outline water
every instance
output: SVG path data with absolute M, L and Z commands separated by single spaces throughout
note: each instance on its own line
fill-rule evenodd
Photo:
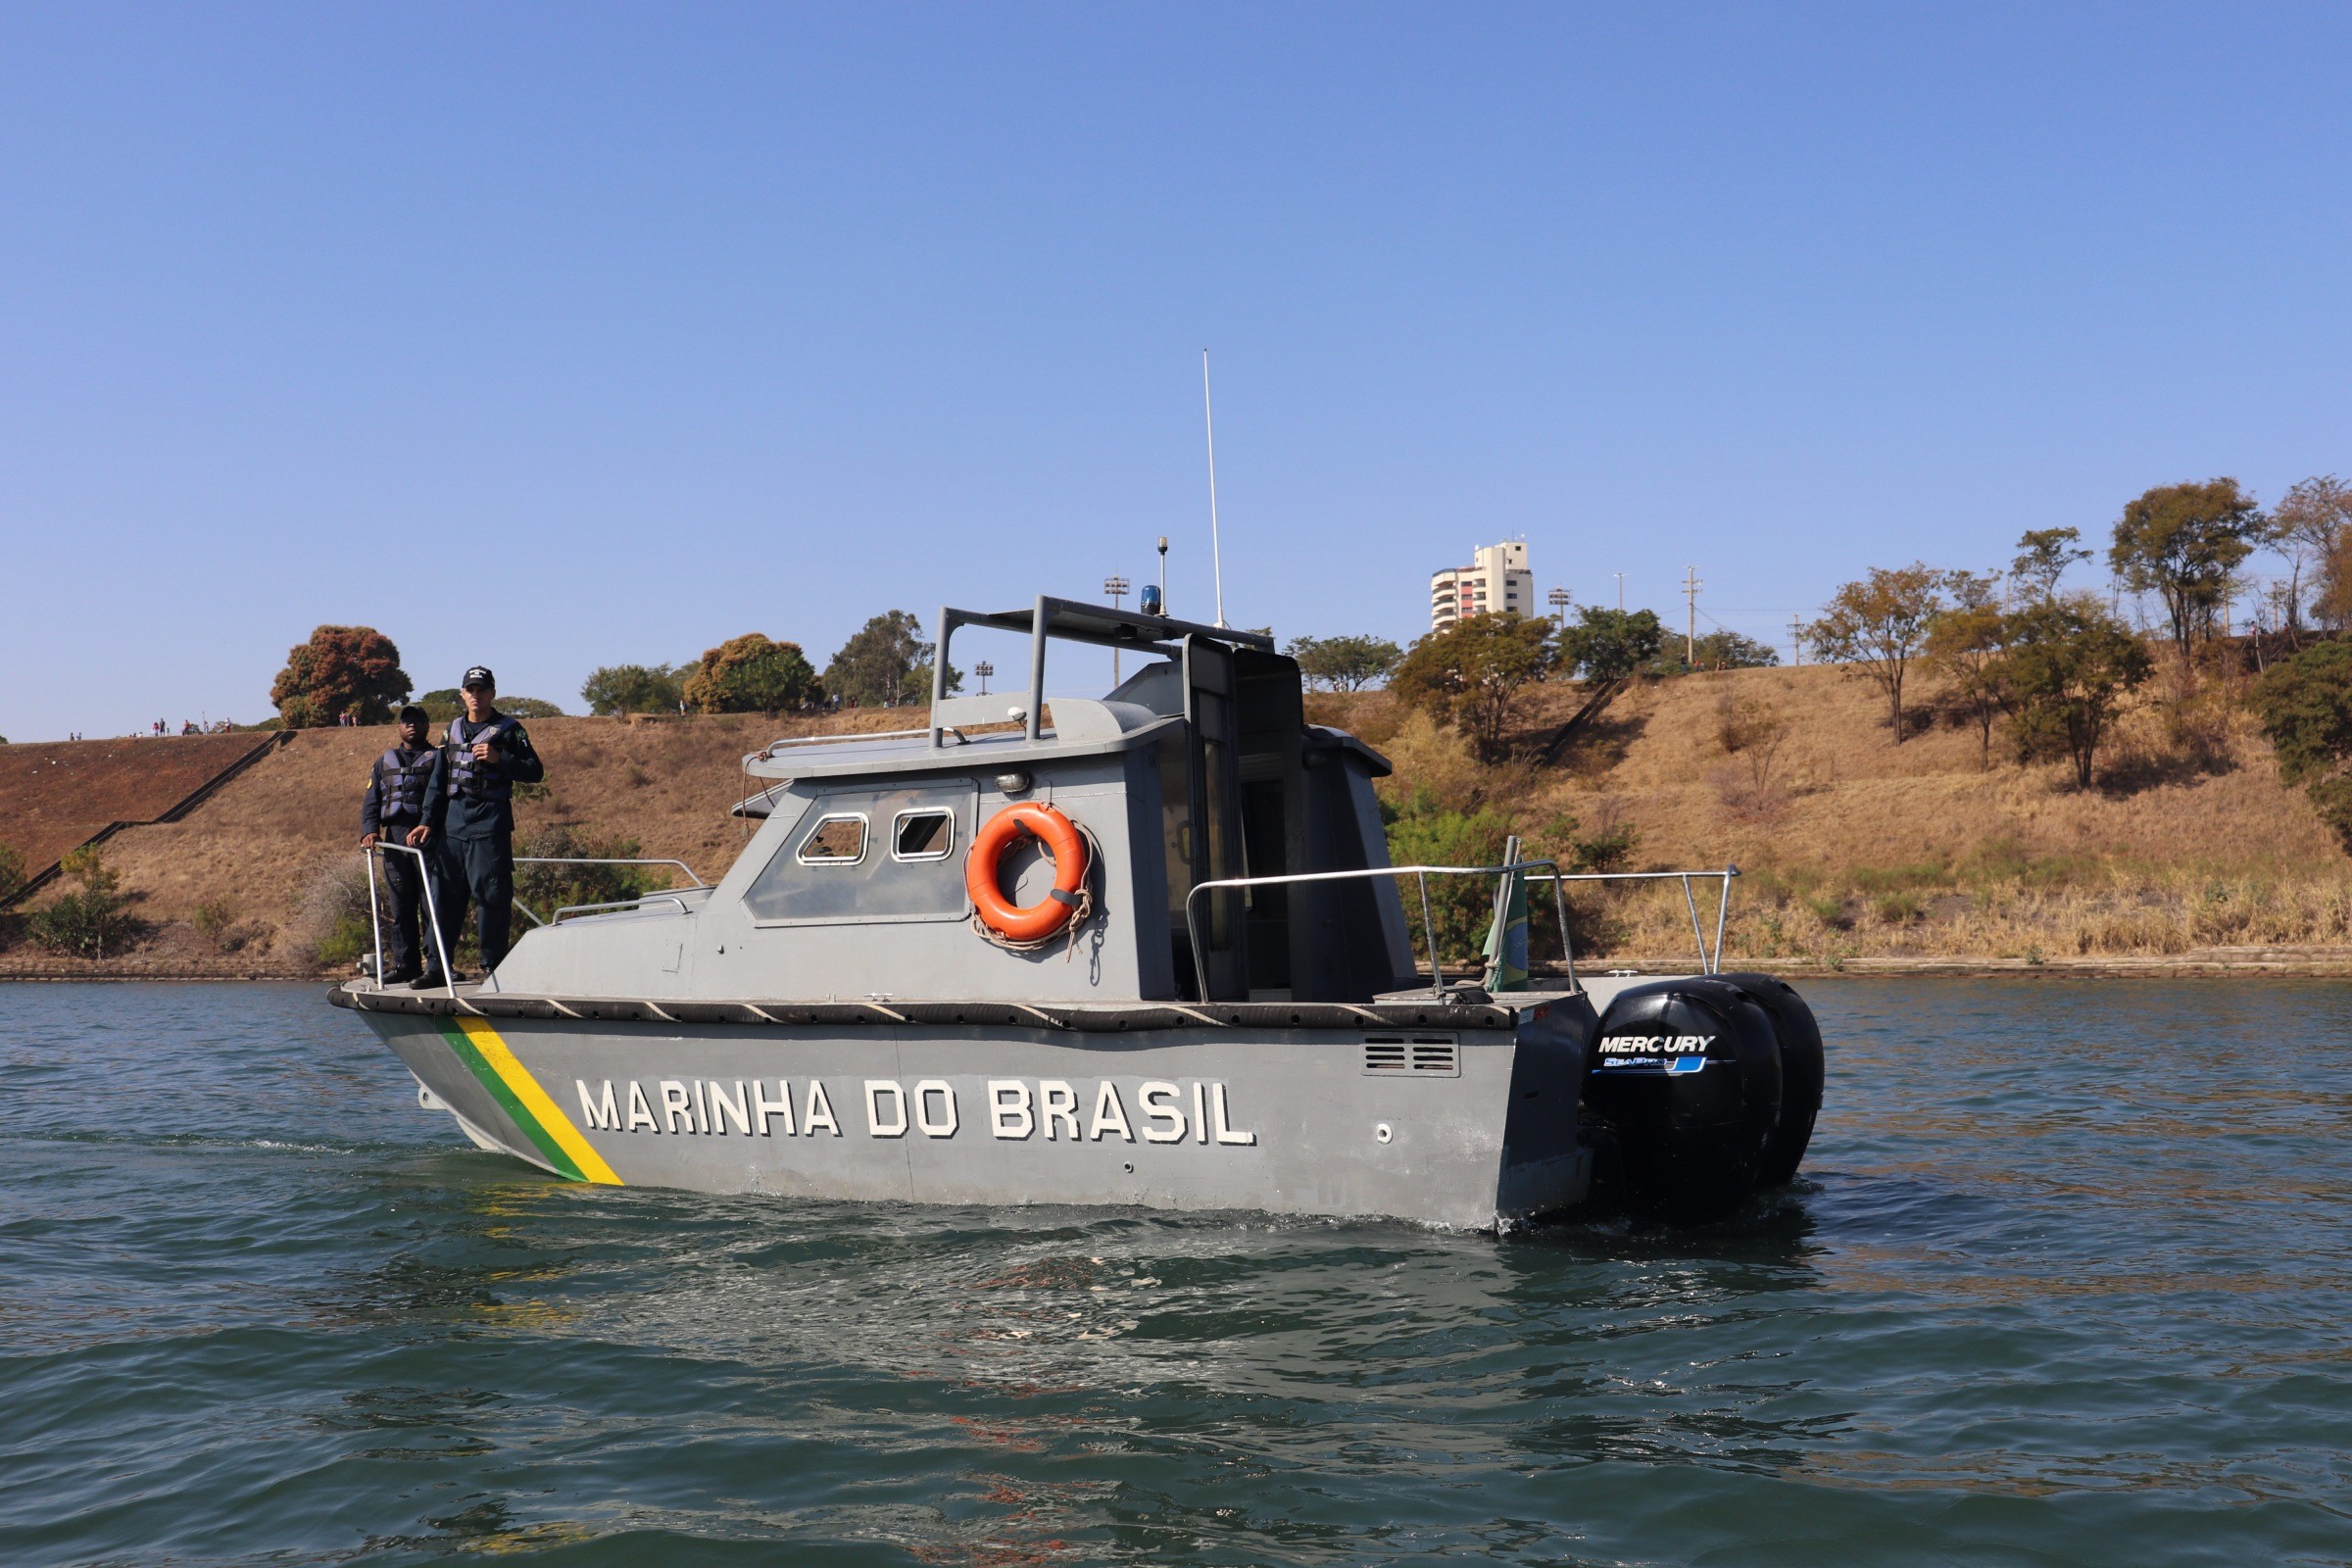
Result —
M 562 1564 L 1205 1562 L 2222 1563 L 2352 1561 L 2352 1168 L 2345 1152 L 2352 989 L 2327 984 L 1816 982 L 1832 1052 L 1830 1102 L 1804 1183 L 1762 1212 L 1696 1234 L 1575 1226 L 1502 1243 L 1396 1226 L 1111 1213 L 817 1205 L 564 1186 L 461 1145 L 357 1021 L 306 987 L 0 987 L 0 1563 L 407 1563 L 528 1553 Z

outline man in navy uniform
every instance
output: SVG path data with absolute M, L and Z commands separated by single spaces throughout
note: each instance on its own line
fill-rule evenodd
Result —
M 495 677 L 485 665 L 467 669 L 460 690 L 466 711 L 448 725 L 442 748 L 444 784 L 428 799 L 425 824 L 435 845 L 435 896 L 444 948 L 455 953 L 468 901 L 478 906 L 478 946 L 485 970 L 495 968 L 508 952 L 513 893 L 513 787 L 539 783 L 545 770 L 520 723 L 495 710 Z M 445 983 L 434 962 L 414 987 L 426 990 Z
M 411 704 L 398 713 L 399 742 L 373 763 L 362 809 L 363 849 L 372 849 L 380 840 L 414 849 L 424 848 L 432 833 L 424 824 L 428 802 L 445 788 L 442 754 L 427 744 L 428 716 L 424 709 Z M 391 905 L 391 965 L 379 980 L 386 985 L 415 981 L 421 972 L 419 916 L 425 871 L 422 859 L 396 848 L 380 857 Z

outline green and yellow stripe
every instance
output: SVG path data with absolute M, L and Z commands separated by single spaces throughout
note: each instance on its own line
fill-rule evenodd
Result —
M 573 1180 L 605 1185 L 622 1185 L 619 1178 L 514 1054 L 510 1047 L 484 1018 L 463 1016 L 437 1020 L 445 1042 L 559 1174 Z

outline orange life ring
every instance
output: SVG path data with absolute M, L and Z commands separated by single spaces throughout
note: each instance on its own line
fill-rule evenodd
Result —
M 966 858 L 965 886 L 979 917 L 988 928 L 1012 942 L 1035 942 L 1054 935 L 1070 920 L 1079 906 L 1089 867 L 1087 841 L 1070 819 L 1051 805 L 1027 801 L 1008 806 L 978 829 Z M 1013 906 L 1003 894 L 998 877 L 1004 852 L 1025 835 L 1041 839 L 1055 864 L 1054 886 L 1043 901 L 1028 906 Z

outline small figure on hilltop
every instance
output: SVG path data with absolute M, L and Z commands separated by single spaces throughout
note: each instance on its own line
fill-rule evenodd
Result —
M 513 894 L 513 787 L 541 782 L 546 771 L 521 724 L 495 710 L 496 679 L 488 666 L 470 666 L 460 687 L 466 712 L 449 723 L 442 748 L 444 785 L 428 796 L 425 824 L 438 850 L 434 858 L 435 895 L 443 949 L 455 952 L 469 900 L 478 907 L 478 945 L 484 969 L 495 968 L 508 951 Z M 428 959 L 426 973 L 413 984 L 418 990 L 444 985 L 437 959 Z
M 419 851 L 426 847 L 433 833 L 425 823 L 427 803 L 446 788 L 446 765 L 441 751 L 428 745 L 429 720 L 423 709 L 410 704 L 399 712 L 399 742 L 372 764 L 362 810 L 363 849 L 373 849 L 381 838 Z M 421 857 L 396 852 L 381 857 L 392 907 L 391 965 L 380 981 L 385 985 L 415 982 L 423 972 L 419 937 L 425 863 Z

